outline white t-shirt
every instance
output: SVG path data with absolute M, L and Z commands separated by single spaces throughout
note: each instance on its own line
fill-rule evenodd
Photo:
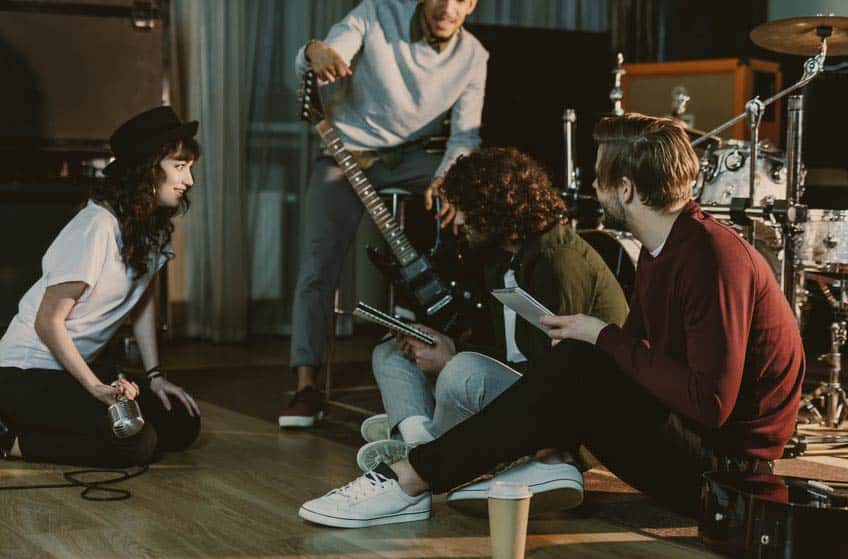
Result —
M 143 295 L 153 276 L 166 262 L 168 257 L 173 251 L 170 245 L 164 248 L 161 254 L 150 253 L 149 270 L 144 276 L 135 279 L 133 270 L 125 266 L 121 256 L 122 246 L 119 223 L 111 211 L 89 200 L 87 205 L 65 226 L 47 250 L 42 260 L 42 276 L 25 294 L 19 304 L 18 311 L 0 342 L 0 367 L 15 367 L 23 369 L 46 369 L 59 370 L 63 368 L 37 334 L 34 327 L 35 317 L 47 287 L 67 282 L 83 282 L 88 285 L 64 322 L 76 347 L 87 362 L 92 361 L 113 335 L 122 322 Z
M 516 312 L 508 306 L 504 305 L 504 318 L 507 361 L 511 363 L 520 363 L 528 360 L 519 349 L 515 338 Z M 504 276 L 504 287 L 518 287 L 513 269 L 508 269 Z

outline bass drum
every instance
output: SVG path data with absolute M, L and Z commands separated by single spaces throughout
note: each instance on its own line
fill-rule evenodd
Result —
M 706 209 L 711 205 L 730 205 L 732 198 L 748 197 L 750 188 L 750 143 L 730 139 L 724 147 L 705 152 L 701 164 L 701 168 L 694 187 L 693 197 Z M 756 190 L 751 197 L 753 207 L 763 206 L 768 199 L 786 199 L 786 176 L 785 159 L 782 152 L 762 143 L 758 153 L 756 172 Z
M 618 281 L 628 301 L 631 299 L 635 282 L 636 268 L 641 247 L 641 243 L 629 233 L 615 230 L 601 229 L 579 230 L 580 236 L 599 253 Z

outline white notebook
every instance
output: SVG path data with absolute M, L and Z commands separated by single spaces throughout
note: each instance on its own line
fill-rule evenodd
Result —
M 520 287 L 512 287 L 492 290 L 492 295 L 496 298 L 503 304 L 513 310 L 520 316 L 542 331 L 547 333 L 549 328 L 540 324 L 539 319 L 542 316 L 552 316 L 555 314 L 547 308 Z

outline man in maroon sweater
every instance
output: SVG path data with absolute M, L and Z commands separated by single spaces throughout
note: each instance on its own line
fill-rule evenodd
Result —
M 610 226 L 629 230 L 643 243 L 629 317 L 622 329 L 585 315 L 543 318 L 556 347 L 546 362 L 513 385 L 485 409 L 432 442 L 412 449 L 407 460 L 379 467 L 344 487 L 303 505 L 300 516 L 322 524 L 353 527 L 426 518 L 431 492 L 444 492 L 515 459 L 547 447 L 572 448 L 579 441 L 623 480 L 674 508 L 693 515 L 697 511 L 701 473 L 712 469 L 768 473 L 794 429 L 805 366 L 802 344 L 794 317 L 765 259 L 730 228 L 717 222 L 690 199 L 699 164 L 683 129 L 673 121 L 636 115 L 603 119 L 595 129 L 598 151 L 595 187 Z

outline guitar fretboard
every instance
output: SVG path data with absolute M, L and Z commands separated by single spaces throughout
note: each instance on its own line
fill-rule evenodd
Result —
M 321 120 L 315 127 L 323 141 L 325 147 L 332 155 L 366 209 L 395 256 L 401 265 L 405 266 L 418 258 L 418 254 L 376 190 L 372 185 L 353 157 L 345 148 L 342 141 L 337 134 L 332 124 L 326 120 Z

